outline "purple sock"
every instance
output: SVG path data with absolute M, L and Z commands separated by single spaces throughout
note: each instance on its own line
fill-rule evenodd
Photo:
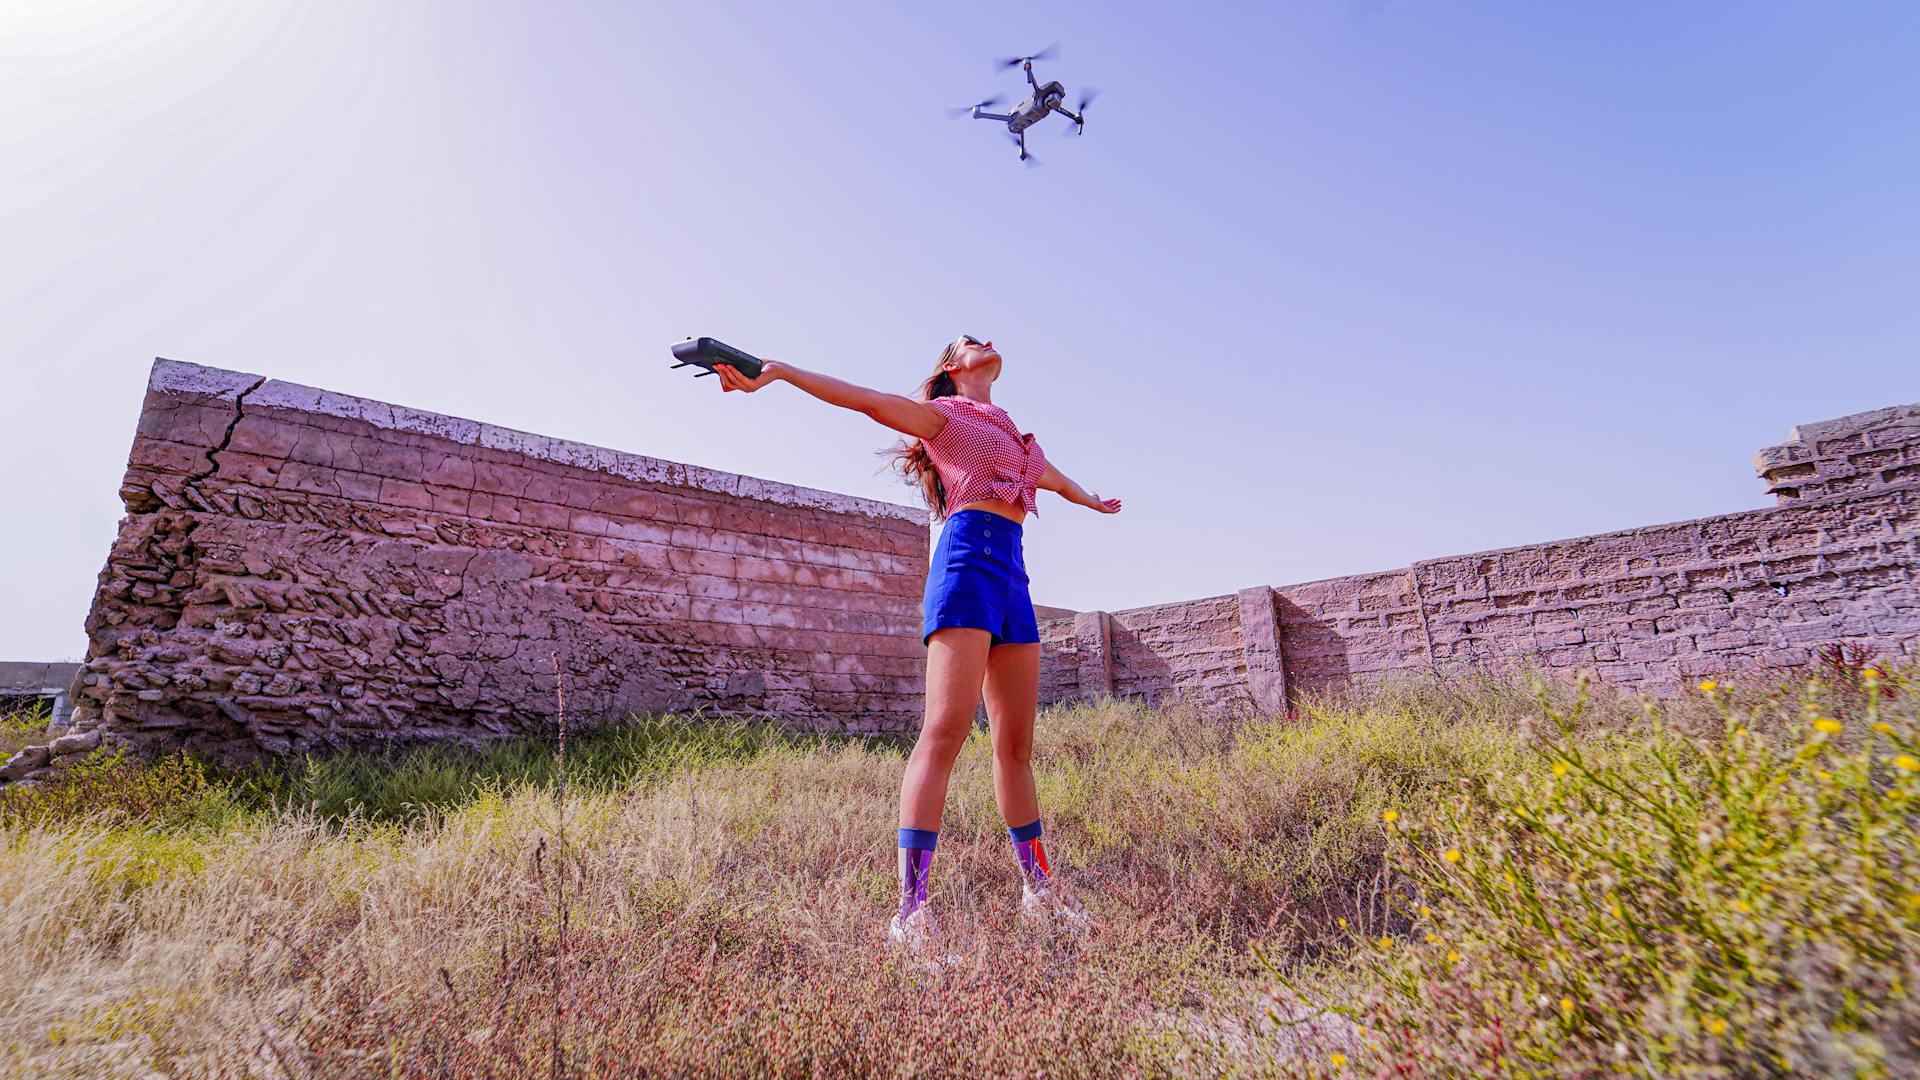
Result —
M 901 902 L 899 917 L 903 920 L 926 902 L 927 880 L 937 840 L 937 831 L 901 827 L 898 838 L 898 859 Z
M 1042 833 L 1041 822 L 1037 819 L 1028 825 L 1008 830 L 1014 845 L 1016 857 L 1027 883 L 1037 888 L 1050 878 L 1050 871 L 1040 838 Z

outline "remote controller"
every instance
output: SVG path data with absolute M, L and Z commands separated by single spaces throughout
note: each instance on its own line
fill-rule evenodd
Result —
M 762 370 L 762 362 L 757 358 L 711 337 L 690 338 L 671 347 L 671 351 L 678 362 L 671 367 L 696 366 L 704 368 L 696 377 L 714 374 L 715 364 L 725 363 L 734 367 L 749 379 L 758 378 Z

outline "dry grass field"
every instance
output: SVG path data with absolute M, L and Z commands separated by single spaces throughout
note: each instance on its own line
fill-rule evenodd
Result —
M 300 760 L 249 771 L 93 759 L 57 785 L 0 796 L 0 1065 L 9 1075 L 90 1077 L 937 1076 L 1915 1075 L 1920 1069 L 1920 856 L 1913 851 L 1920 784 L 1913 674 L 1837 656 L 1812 679 L 1703 688 L 1661 708 L 1573 688 L 1485 680 L 1400 682 L 1277 718 L 1227 723 L 1117 701 L 1043 711 L 1035 758 L 1053 862 L 1105 925 L 1088 936 L 1049 937 L 1019 924 L 1017 872 L 993 800 L 984 732 L 960 760 L 934 870 L 933 903 L 963 960 L 936 975 L 889 955 L 881 941 L 894 896 L 894 808 L 904 743 L 794 735 L 698 718 L 642 717 L 570 738 L 562 792 L 551 741 Z

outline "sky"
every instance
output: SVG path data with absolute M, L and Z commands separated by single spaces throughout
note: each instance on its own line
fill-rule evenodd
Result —
M 1802 423 L 1920 399 L 1919 4 L 1446 2 L 813 4 L 14 0 L 0 7 L 0 364 L 7 405 L 0 466 L 12 503 L 0 545 L 0 660 L 80 660 L 85 616 L 121 514 L 117 493 L 153 357 L 192 361 L 706 467 L 907 505 L 918 498 L 877 455 L 896 434 L 784 384 L 746 396 L 669 369 L 668 344 L 694 334 L 889 392 L 911 393 L 958 333 L 992 338 L 1006 359 L 992 395 L 1075 481 L 1126 508 L 1106 516 L 1046 494 L 1024 531 L 1032 594 L 1039 604 L 1117 610 L 1767 505 L 1750 456 Z M 1040 166 L 1026 169 L 996 125 L 941 112 L 1025 85 L 991 61 L 1057 43 L 1040 77 L 1100 90 L 1078 139 L 1057 116 L 1028 133 Z

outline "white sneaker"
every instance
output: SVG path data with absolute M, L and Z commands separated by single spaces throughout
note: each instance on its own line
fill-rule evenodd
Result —
M 1077 932 L 1093 928 L 1098 925 L 1097 921 L 1064 886 L 1049 878 L 1037 889 L 1024 881 L 1021 903 L 1021 917 L 1031 925 L 1051 926 Z
M 891 919 L 887 934 L 890 947 L 937 966 L 950 962 L 951 956 L 947 953 L 945 939 L 931 911 L 923 904 L 904 919 L 896 913 Z

